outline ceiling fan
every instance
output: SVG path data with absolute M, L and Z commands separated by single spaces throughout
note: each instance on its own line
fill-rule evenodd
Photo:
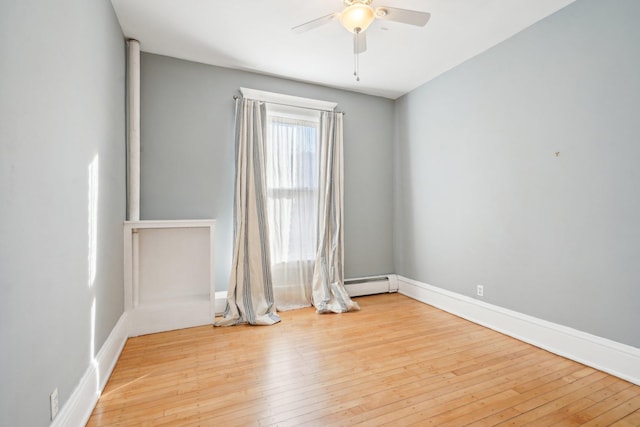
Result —
M 341 12 L 337 12 L 315 19 L 292 28 L 295 33 L 302 33 L 318 27 L 336 19 L 351 33 L 354 35 L 354 75 L 359 82 L 359 54 L 366 51 L 366 36 L 364 32 L 375 19 L 387 20 L 417 26 L 425 26 L 430 18 L 430 13 L 418 11 L 381 6 L 374 9 L 371 5 L 372 0 L 343 0 L 345 7 Z

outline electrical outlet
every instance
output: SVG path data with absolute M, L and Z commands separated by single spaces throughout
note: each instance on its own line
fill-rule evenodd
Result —
M 476 290 L 477 296 L 483 297 L 484 293 L 484 289 L 483 285 L 477 285 L 477 292 Z
M 58 403 L 58 390 L 56 387 L 50 395 L 50 406 L 51 420 L 53 420 L 56 416 L 58 412 L 59 408 Z

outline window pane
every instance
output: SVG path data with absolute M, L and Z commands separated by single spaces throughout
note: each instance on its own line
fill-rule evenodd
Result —
M 318 140 L 318 122 L 299 120 L 269 115 L 267 142 L 265 150 L 266 168 L 267 201 L 270 231 L 272 271 L 276 293 L 276 303 L 280 306 L 284 298 L 277 288 L 299 287 L 297 294 L 305 301 L 300 301 L 300 305 L 310 305 L 305 299 L 305 286 L 310 286 L 316 250 L 316 237 L 319 177 Z M 287 301 L 286 305 L 295 305 L 295 302 Z

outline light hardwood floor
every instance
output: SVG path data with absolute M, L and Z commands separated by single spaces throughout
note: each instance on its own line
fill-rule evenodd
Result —
M 130 425 L 203 426 L 395 425 L 478 426 L 509 425 L 562 426 L 589 425 L 640 426 L 640 387 L 479 326 L 399 294 L 386 294 L 358 298 L 362 311 L 336 315 L 317 315 L 312 308 L 280 313 L 283 321 L 273 326 L 200 327 L 138 337 L 129 339 L 88 424 L 92 426 Z

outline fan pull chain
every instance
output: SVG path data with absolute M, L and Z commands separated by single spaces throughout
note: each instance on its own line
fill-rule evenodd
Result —
M 360 32 L 360 28 L 355 28 L 354 31 L 354 47 L 353 45 L 354 53 L 354 76 L 356 77 L 356 81 L 360 81 L 359 74 L 359 48 L 358 37 Z

